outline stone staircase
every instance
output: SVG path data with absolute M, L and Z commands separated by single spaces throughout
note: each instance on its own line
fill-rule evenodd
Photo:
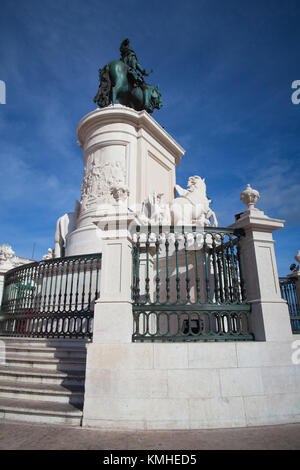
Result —
M 84 388 L 86 361 L 86 349 L 87 341 L 79 339 L 47 339 L 0 337 L 5 344 L 5 363 L 0 364 L 0 420 L 8 420 L 70 425 L 77 426 L 81 425 L 84 394 Z

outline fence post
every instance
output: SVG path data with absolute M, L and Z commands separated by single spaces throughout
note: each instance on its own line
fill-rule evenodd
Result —
M 263 211 L 256 209 L 253 204 L 249 209 L 235 217 L 236 221 L 231 227 L 239 229 L 244 229 L 245 234 L 240 243 L 247 297 L 252 309 L 251 316 L 251 328 L 257 341 L 287 341 L 292 339 L 292 333 L 288 308 L 285 301 L 281 297 L 274 246 L 274 241 L 272 235 L 273 231 L 283 228 L 284 221 L 276 219 L 272 219 L 265 215 Z

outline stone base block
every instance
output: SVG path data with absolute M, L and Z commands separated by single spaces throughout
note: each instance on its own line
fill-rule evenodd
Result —
M 130 302 L 106 302 L 101 300 L 101 301 L 96 302 L 94 316 L 94 328 L 93 339 L 94 343 L 118 344 L 127 343 L 131 343 L 132 339 L 132 306 Z
M 101 253 L 103 249 L 102 246 L 102 239 L 99 231 L 95 224 L 91 223 L 83 227 L 79 228 L 72 232 L 67 238 L 66 251 L 65 256 L 74 256 L 84 254 Z
M 278 299 L 277 301 L 269 302 L 260 301 L 258 302 L 251 302 L 251 331 L 253 331 L 256 341 L 268 341 L 283 342 L 291 340 L 293 338 L 293 334 L 291 328 L 290 318 L 287 304 L 284 300 Z
M 161 429 L 201 429 L 235 427 L 300 422 L 300 366 L 292 363 L 293 341 L 284 342 L 214 343 L 173 344 L 131 343 L 116 344 L 102 343 L 92 343 L 88 345 L 88 353 L 83 420 L 83 426 L 107 429 Z

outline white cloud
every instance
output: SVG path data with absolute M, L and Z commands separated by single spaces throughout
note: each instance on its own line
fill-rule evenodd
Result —
M 256 176 L 253 180 L 252 186 L 259 190 L 261 197 L 258 204 L 269 216 L 276 216 L 285 219 L 288 224 L 295 225 L 300 223 L 300 171 L 299 167 L 295 166 L 296 160 L 293 162 L 287 159 L 283 159 L 270 166 L 265 166 L 259 169 Z

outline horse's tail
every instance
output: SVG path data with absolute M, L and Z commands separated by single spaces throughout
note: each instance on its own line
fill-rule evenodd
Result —
M 112 87 L 111 82 L 109 70 L 109 64 L 102 68 L 99 72 L 100 84 L 97 95 L 94 98 L 94 102 L 98 104 L 100 108 L 101 107 L 105 107 L 109 105 L 111 101 L 111 91 Z

